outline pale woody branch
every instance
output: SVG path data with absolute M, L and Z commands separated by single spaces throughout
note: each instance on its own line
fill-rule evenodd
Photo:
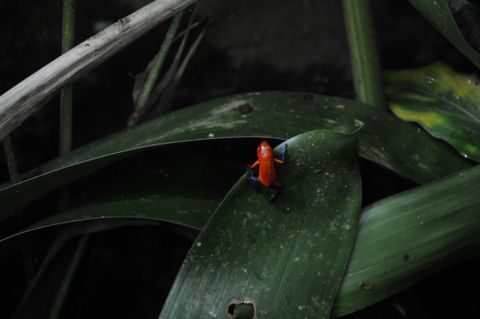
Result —
M 191 4 L 195 0 L 156 0 L 117 22 L 68 51 L 45 66 L 0 96 L 0 141 L 23 122 L 28 116 L 38 109 L 55 93 L 64 85 L 107 59 L 160 23 Z

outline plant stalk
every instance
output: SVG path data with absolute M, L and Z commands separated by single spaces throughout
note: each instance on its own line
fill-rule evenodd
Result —
M 57 295 L 53 303 L 52 308 L 49 315 L 49 319 L 56 319 L 60 317 L 64 305 L 73 280 L 82 259 L 85 253 L 88 242 L 90 238 L 90 233 L 82 236 L 78 241 L 76 249 L 74 255 L 66 272 L 64 276 L 64 279 L 60 287 Z
M 72 131 L 73 109 L 73 89 L 72 84 L 67 84 L 61 89 L 60 108 L 60 131 L 59 152 L 61 157 L 70 151 L 72 147 Z M 71 49 L 74 43 L 75 25 L 75 0 L 64 0 L 63 3 L 62 37 L 62 54 Z
M 385 104 L 380 63 L 376 46 L 371 11 L 370 4 L 370 0 L 343 0 L 344 17 L 348 38 L 355 91 L 357 100 L 378 108 L 384 108 Z
M 10 135 L 7 135 L 2 142 L 6 159 L 7 167 L 8 167 L 9 175 L 11 182 L 15 182 L 18 181 L 19 177 L 17 162 L 13 148 L 13 146 Z
M 154 89 L 164 62 L 177 32 L 180 22 L 183 16 L 183 10 L 174 16 L 160 48 L 154 60 L 152 68 L 149 73 L 146 80 L 144 85 L 139 95 L 137 102 L 135 106 L 135 110 L 128 122 L 128 126 L 134 126 L 138 120 L 137 116 L 146 105 Z

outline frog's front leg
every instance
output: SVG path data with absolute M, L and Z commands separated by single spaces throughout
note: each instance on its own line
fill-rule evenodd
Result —
M 288 145 L 286 144 L 284 144 L 281 150 L 280 158 L 282 159 L 274 159 L 275 162 L 279 164 L 284 164 L 288 147 Z
M 284 163 L 285 160 L 288 147 L 288 144 L 285 143 L 282 148 L 281 151 L 281 161 L 283 161 Z

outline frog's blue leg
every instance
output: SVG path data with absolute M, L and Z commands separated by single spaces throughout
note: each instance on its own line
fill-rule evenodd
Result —
M 281 161 L 285 161 L 287 150 L 288 148 L 288 144 L 284 144 L 281 150 Z
M 256 191 L 259 192 L 262 190 L 263 186 L 260 181 L 258 176 L 255 174 L 255 170 L 251 169 L 247 169 L 247 171 L 246 178 L 249 183 L 251 183 Z

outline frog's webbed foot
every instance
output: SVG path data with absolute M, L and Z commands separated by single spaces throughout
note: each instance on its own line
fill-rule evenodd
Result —
M 247 169 L 246 179 L 254 188 L 257 192 L 261 192 L 263 186 L 260 181 L 259 177 L 256 175 L 254 170 L 252 169 Z

